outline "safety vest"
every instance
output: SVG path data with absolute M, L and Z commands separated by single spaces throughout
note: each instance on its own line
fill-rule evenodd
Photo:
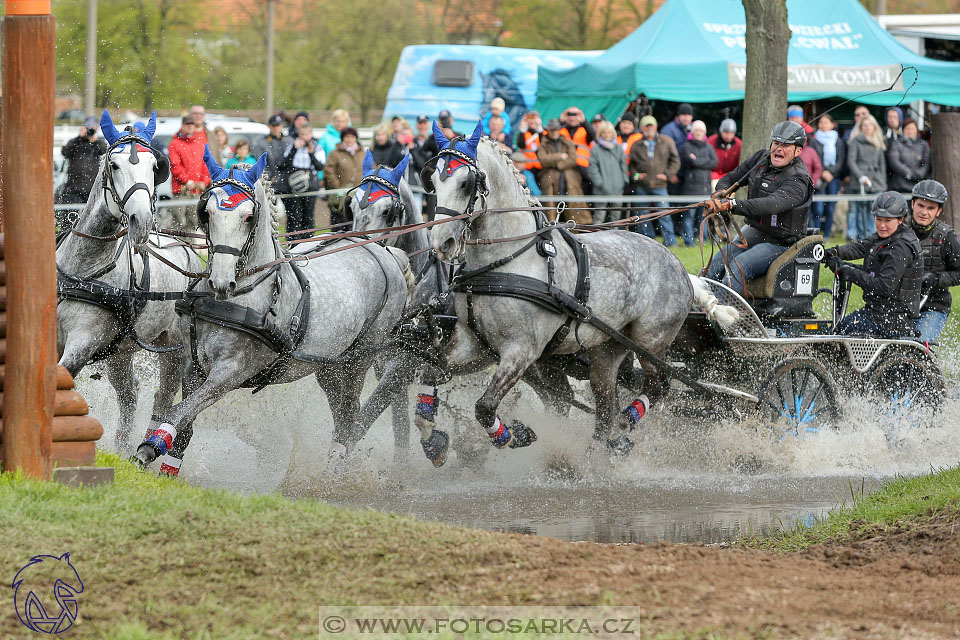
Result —
M 581 167 L 585 168 L 589 167 L 590 151 L 587 140 L 587 133 L 585 128 L 581 126 L 577 128 L 571 139 L 568 129 L 563 126 L 560 130 L 560 135 L 573 141 L 576 147 L 576 164 Z
M 633 145 L 636 141 L 641 139 L 644 135 L 640 132 L 636 132 L 629 135 L 625 142 L 619 134 L 617 137 L 617 141 L 621 146 L 624 150 L 629 159 L 631 149 Z
M 538 158 L 537 154 L 540 144 L 540 133 L 528 132 L 523 132 L 523 147 L 522 152 L 527 159 L 526 166 L 526 170 L 540 170 L 542 166 Z

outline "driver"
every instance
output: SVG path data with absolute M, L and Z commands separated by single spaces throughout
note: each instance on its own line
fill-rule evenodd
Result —
M 916 184 L 912 191 L 912 215 L 911 226 L 918 238 L 923 251 L 924 272 L 921 289 L 921 312 L 915 323 L 921 342 L 935 342 L 945 326 L 953 300 L 948 288 L 960 284 L 960 238 L 948 224 L 938 219 L 948 195 L 947 189 L 938 180 L 926 179 Z
M 876 224 L 876 233 L 861 241 L 831 248 L 825 251 L 823 261 L 831 271 L 863 289 L 864 307 L 848 315 L 835 328 L 835 333 L 841 335 L 864 335 L 885 338 L 915 337 L 914 321 L 919 316 L 921 279 L 923 271 L 923 257 L 921 245 L 910 225 L 902 224 L 908 212 L 906 200 L 898 192 L 888 191 L 877 196 L 872 206 Z M 862 266 L 847 264 L 844 259 L 865 259 Z
M 723 283 L 742 295 L 745 281 L 764 275 L 776 258 L 805 235 L 814 186 L 800 155 L 806 141 L 806 133 L 800 124 L 787 121 L 775 125 L 770 135 L 771 143 L 769 150 L 760 150 L 718 181 L 712 199 L 707 201 L 705 208 L 714 213 L 744 215 L 747 224 L 739 230 L 747 247 L 729 244 L 714 257 L 708 268 L 707 277 L 714 280 L 724 278 Z M 748 185 L 748 200 L 739 200 L 721 197 L 723 191 L 742 180 L 746 180 Z

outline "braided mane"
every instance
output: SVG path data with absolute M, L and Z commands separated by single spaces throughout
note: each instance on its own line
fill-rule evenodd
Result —
M 479 142 L 486 143 L 492 146 L 500 155 L 503 161 L 509 168 L 518 184 L 521 188 L 523 193 L 527 199 L 528 206 L 533 207 L 540 207 L 541 205 L 538 199 L 532 196 L 529 189 L 521 183 L 521 176 L 520 172 L 515 165 L 510 157 L 510 153 L 501 145 L 487 136 L 483 136 Z

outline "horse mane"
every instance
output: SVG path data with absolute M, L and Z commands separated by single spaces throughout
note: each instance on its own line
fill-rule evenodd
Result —
M 485 143 L 498 153 L 505 165 L 509 168 L 527 200 L 528 206 L 533 207 L 540 207 L 541 205 L 538 199 L 531 195 L 530 190 L 521 181 L 521 174 L 513 162 L 508 151 L 497 142 L 487 136 L 483 136 L 479 143 Z
M 257 181 L 256 189 L 262 189 L 264 193 L 264 198 L 266 207 L 270 214 L 271 228 L 271 233 L 274 238 L 278 238 L 279 224 L 279 210 L 280 200 L 272 186 L 271 181 L 264 172 Z

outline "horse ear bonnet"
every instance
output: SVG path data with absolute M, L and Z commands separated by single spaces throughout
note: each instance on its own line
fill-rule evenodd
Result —
M 170 176 L 170 162 L 166 155 L 161 151 L 151 147 L 151 150 L 156 160 L 156 166 L 154 170 L 154 185 L 157 186 L 167 181 Z

